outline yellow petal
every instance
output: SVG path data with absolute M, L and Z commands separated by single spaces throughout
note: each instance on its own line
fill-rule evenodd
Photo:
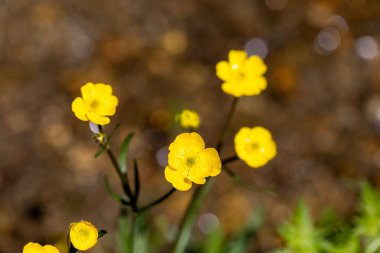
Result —
M 261 155 L 255 155 L 250 158 L 245 160 L 245 161 L 247 164 L 249 166 L 256 169 L 261 167 L 267 164 L 269 161 L 265 156 Z
M 241 85 L 237 85 L 229 82 L 226 82 L 222 84 L 222 90 L 226 93 L 235 97 L 240 97 L 244 95 L 243 92 L 242 86 Z
M 101 105 L 100 105 L 98 110 L 97 111 L 100 115 L 105 116 L 110 116 L 114 115 L 116 111 L 116 107 L 118 104 L 118 100 L 116 96 L 108 96 L 108 97 L 101 101 Z
M 29 243 L 25 245 L 23 249 L 23 253 L 45 253 L 45 249 L 39 244 L 37 243 L 29 242 Z
M 93 97 L 94 91 L 94 84 L 90 82 L 87 83 L 81 87 L 82 98 L 83 98 L 84 103 L 88 103 L 89 100 L 90 102 L 92 95 Z
M 203 153 L 207 153 L 211 169 L 210 177 L 211 176 L 216 176 L 220 174 L 221 170 L 221 161 L 218 152 L 213 148 L 206 148 Z
M 94 113 L 90 112 L 86 114 L 88 115 L 87 116 L 90 121 L 96 124 L 101 125 L 105 125 L 110 123 L 110 119 L 108 117 L 104 117 Z
M 55 247 L 51 245 L 46 245 L 42 248 L 44 248 L 46 253 L 59 253 L 58 249 Z
M 253 55 L 248 58 L 245 65 L 245 70 L 249 75 L 253 75 L 258 76 L 262 75 L 266 72 L 267 68 L 267 67 L 263 61 L 259 56 Z
M 218 152 L 213 148 L 207 148 L 199 153 L 196 159 L 196 163 L 194 169 L 190 170 L 190 175 L 194 174 L 194 177 L 203 177 L 214 176 L 218 175 L 221 171 L 221 163 Z M 192 180 L 190 177 L 188 178 Z
M 272 138 L 271 132 L 265 128 L 260 126 L 259 126 L 252 128 L 252 129 L 249 134 L 249 138 L 254 139 L 255 139 L 261 142 L 264 141 L 271 140 Z
M 243 66 L 246 59 L 247 59 L 247 55 L 245 51 L 237 50 L 231 50 L 228 57 L 229 59 L 229 63 L 233 69 L 235 69 L 239 68 Z
M 83 121 L 88 121 L 88 119 L 86 115 L 87 111 L 86 107 L 85 106 L 82 98 L 78 97 L 73 101 L 72 106 L 72 110 L 77 118 Z
M 179 134 L 171 144 L 169 147 L 169 151 L 173 151 L 184 150 L 187 154 L 191 153 L 195 153 L 194 155 L 198 152 L 204 149 L 205 145 L 204 141 L 200 135 L 194 132 L 192 133 L 185 133 Z
M 223 61 L 221 61 L 217 63 L 216 68 L 216 74 L 221 80 L 226 81 L 231 77 L 231 66 L 227 63 L 229 62 Z
M 175 189 L 182 191 L 186 191 L 190 189 L 192 185 L 191 181 L 190 181 L 182 176 L 179 172 L 178 170 L 172 170 L 168 165 L 165 169 L 165 177 L 168 182 L 172 184 Z
M 267 86 L 267 81 L 265 77 L 255 77 L 253 78 L 248 78 L 245 82 L 242 88 L 243 90 L 243 94 L 247 96 L 257 95 L 261 93 L 263 89 L 264 90 L 265 90 Z

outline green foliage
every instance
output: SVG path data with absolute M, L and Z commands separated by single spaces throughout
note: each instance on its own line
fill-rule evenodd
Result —
M 371 238 L 377 236 L 379 236 L 380 232 L 380 196 L 378 192 L 367 183 L 361 183 L 361 198 L 359 204 L 359 215 L 355 218 L 356 227 L 356 231 L 357 235 L 366 237 Z
M 380 252 L 380 194 L 366 182 L 360 185 L 360 197 L 358 205 L 357 215 L 350 220 L 345 220 L 329 209 L 323 213 L 317 225 L 313 225 L 308 209 L 303 202 L 299 203 L 290 221 L 284 223 L 279 229 L 279 233 L 286 246 L 282 249 L 272 251 L 272 253 L 330 253 L 357 253 L 361 252 L 368 253 L 373 253 Z
M 127 162 L 126 160 L 130 143 L 134 136 L 134 132 L 130 132 L 125 138 L 122 144 L 120 149 L 119 160 L 120 171 L 123 175 L 124 174 L 127 172 Z
M 304 202 L 300 201 L 297 206 L 295 210 L 294 214 L 291 220 L 283 224 L 279 229 L 279 233 L 282 237 L 287 245 L 287 252 L 305 252 L 314 253 L 320 252 L 321 244 L 320 236 L 318 232 L 314 226 L 312 221 L 310 217 L 309 211 Z

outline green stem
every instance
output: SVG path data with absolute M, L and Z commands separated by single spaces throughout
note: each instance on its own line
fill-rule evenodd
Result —
M 138 217 L 136 217 L 140 214 L 136 213 L 132 213 L 131 216 L 132 214 L 131 234 L 130 232 L 130 242 L 129 244 L 130 248 L 129 253 L 134 253 L 138 251 L 135 251 L 135 245 L 137 233 L 137 221 Z
M 180 225 L 180 229 L 175 242 L 173 253 L 181 253 L 185 252 L 186 247 L 190 239 L 193 225 L 196 219 L 199 210 L 203 201 L 210 190 L 212 185 L 213 179 L 209 178 L 204 185 L 198 187 L 195 192 Z M 228 112 L 226 119 L 219 136 L 216 149 L 219 153 L 223 147 L 229 125 L 231 121 L 237 104 L 238 98 L 235 97 L 233 100 Z
M 226 120 L 222 128 L 222 130 L 218 139 L 217 146 L 216 144 L 216 149 L 219 153 L 220 152 L 224 144 L 224 143 L 229 125 L 231 121 L 233 115 L 238 101 L 238 97 L 234 97 L 234 98 L 228 112 Z
M 120 167 L 120 166 L 113 152 L 108 144 L 105 145 L 101 143 L 102 144 L 98 144 L 102 147 L 101 148 L 105 149 L 110 160 L 113 166 L 121 181 L 122 185 L 124 191 L 128 197 L 131 203 L 131 205 L 133 212 L 136 212 L 138 208 L 136 204 L 137 200 L 134 195 L 129 184 L 128 175 L 127 173 L 122 173 Z M 103 130 L 102 126 L 98 125 L 99 132 L 103 134 L 104 134 L 104 130 Z
M 155 206 L 159 204 L 166 199 L 172 194 L 175 192 L 175 188 L 172 188 L 171 190 L 161 197 L 149 204 L 139 209 L 138 212 L 144 212 Z
M 222 160 L 222 165 L 224 165 L 231 162 L 238 160 L 240 158 L 236 155 L 229 157 Z
M 185 252 L 186 247 L 191 237 L 192 228 L 197 216 L 197 214 L 200 208 L 202 203 L 206 196 L 212 185 L 212 179 L 208 179 L 204 185 L 197 188 L 189 205 L 187 209 L 184 217 L 181 224 L 179 233 L 178 233 L 174 248 L 173 253 L 181 253 Z

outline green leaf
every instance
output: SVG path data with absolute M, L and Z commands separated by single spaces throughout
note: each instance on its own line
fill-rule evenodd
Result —
M 104 181 L 108 194 L 117 201 L 124 205 L 130 205 L 130 202 L 126 200 L 122 197 L 115 193 L 112 189 L 109 182 L 108 177 L 105 176 L 104 179 Z
M 134 136 L 134 132 L 130 132 L 125 138 L 121 146 L 119 157 L 119 161 L 120 171 L 123 175 L 124 174 L 127 172 L 127 162 L 126 160 L 130 143 L 132 139 Z
M 134 181 L 135 185 L 134 189 L 135 197 L 137 200 L 139 195 L 140 189 L 140 183 L 139 170 L 138 163 L 136 159 L 133 160 L 134 166 Z
M 96 152 L 95 157 L 96 158 L 100 156 L 100 155 L 106 151 L 106 148 L 103 146 L 101 146 L 99 150 Z
M 98 231 L 98 239 L 102 237 L 109 232 L 106 232 L 108 231 L 101 229 L 103 230 Z
M 355 222 L 357 226 L 357 231 L 356 231 L 359 236 L 363 236 L 372 239 L 380 234 L 380 196 L 378 192 L 366 182 L 361 184 L 361 196 L 359 204 L 359 215 L 356 217 Z
M 300 201 L 297 206 L 291 221 L 287 222 L 280 226 L 279 233 L 284 240 L 286 244 L 288 249 L 295 252 L 301 252 L 316 253 L 320 252 L 320 244 L 322 241 L 314 226 L 310 216 L 309 211 L 304 202 Z

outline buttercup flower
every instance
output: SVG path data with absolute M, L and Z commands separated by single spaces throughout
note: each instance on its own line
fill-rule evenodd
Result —
M 181 127 L 185 129 L 196 129 L 199 127 L 200 123 L 200 118 L 197 112 L 185 109 L 180 113 L 177 115 L 176 119 Z
M 77 118 L 83 121 L 90 121 L 96 124 L 101 125 L 105 125 L 111 122 L 108 116 L 114 115 L 116 111 L 116 106 L 118 105 L 118 101 L 117 97 L 112 95 L 112 86 L 101 83 L 94 84 L 90 82 L 81 87 L 82 97 L 78 97 L 73 101 L 72 106 L 72 110 Z
M 258 168 L 266 164 L 275 157 L 277 152 L 276 148 L 276 144 L 273 140 L 270 131 L 262 127 L 256 127 L 252 128 L 244 127 L 239 130 L 234 139 L 235 145 L 235 150 L 239 158 L 247 163 L 250 167 L 254 168 Z
M 175 189 L 182 191 L 190 190 L 192 183 L 203 184 L 206 182 L 206 177 L 219 175 L 221 171 L 221 163 L 218 152 L 213 148 L 205 148 L 205 144 L 201 136 L 195 132 L 191 133 L 183 133 L 177 136 L 175 140 L 169 145 L 168 165 L 165 169 L 165 179 L 172 184 Z
M 228 55 L 229 61 L 221 61 L 217 63 L 216 68 L 216 73 L 219 78 L 224 82 L 222 85 L 222 90 L 226 93 L 236 97 L 257 95 L 261 93 L 262 90 L 266 89 L 267 85 L 267 80 L 262 75 L 266 72 L 267 68 L 265 64 L 262 59 L 258 56 L 250 56 L 248 59 L 246 52 L 237 50 L 231 50 Z
M 71 242 L 76 249 L 81 250 L 87 250 L 93 247 L 97 242 L 98 236 L 98 229 L 89 222 L 85 221 L 81 221 L 76 223 L 72 223 L 70 226 L 70 234 L 69 234 Z
M 41 246 L 41 245 L 37 243 L 29 242 L 29 243 L 25 245 L 23 249 L 23 253 L 59 253 L 58 249 L 55 247 L 51 245 L 49 245 Z

